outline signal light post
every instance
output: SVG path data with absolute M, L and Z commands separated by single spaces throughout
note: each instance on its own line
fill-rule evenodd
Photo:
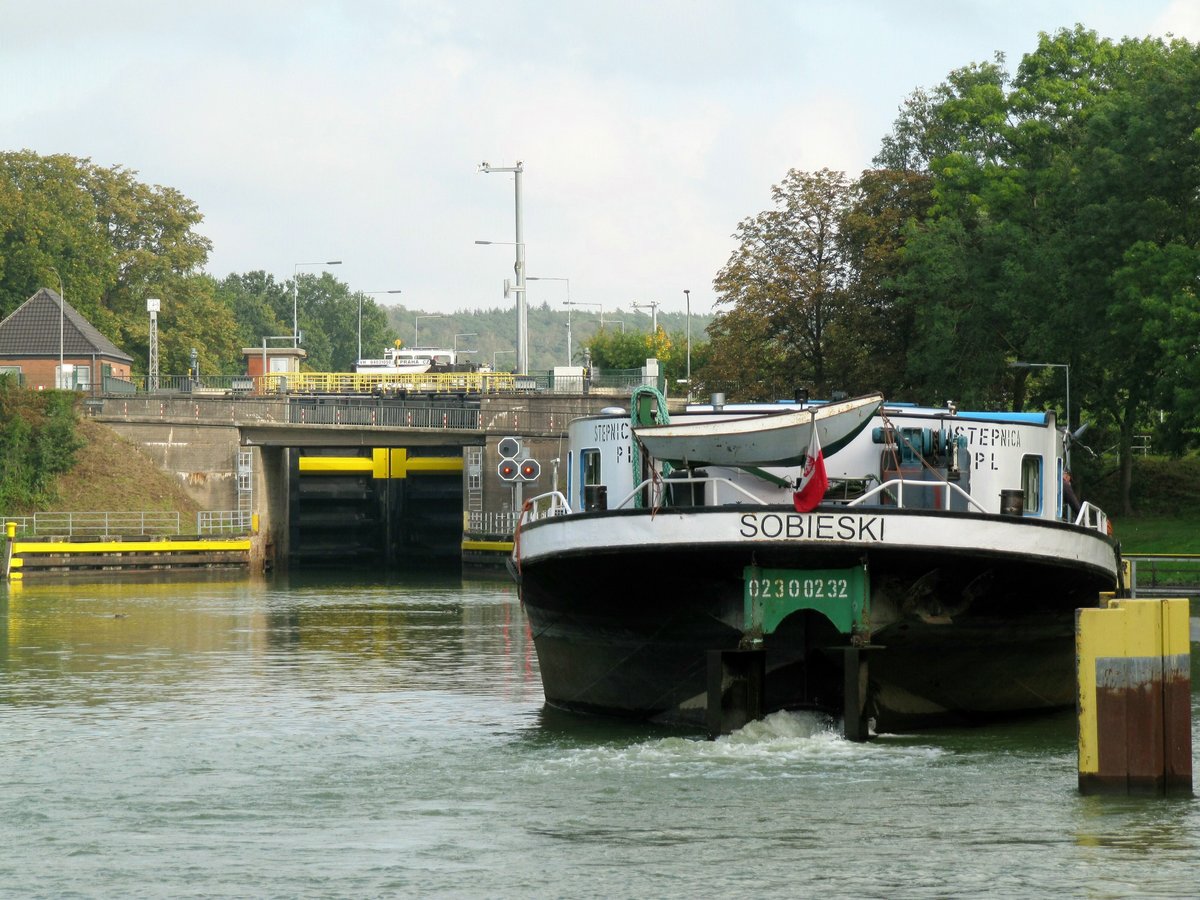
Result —
M 497 473 L 501 480 L 510 484 L 513 489 L 513 509 L 519 516 L 523 507 L 523 483 L 537 481 L 541 473 L 540 463 L 535 459 L 529 457 L 519 438 L 515 437 L 505 437 L 498 442 L 497 449 L 500 459 L 497 468 Z

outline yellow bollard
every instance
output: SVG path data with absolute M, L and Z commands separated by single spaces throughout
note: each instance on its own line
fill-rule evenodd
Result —
M 1107 607 L 1076 610 L 1076 631 L 1078 698 L 1078 772 L 1080 793 L 1172 795 L 1192 794 L 1190 649 L 1187 599 L 1143 600 L 1106 598 Z
M 14 546 L 17 524 L 9 520 L 5 525 L 6 542 L 4 548 L 4 569 L 5 577 L 9 580 L 16 580 L 21 578 L 21 573 L 13 571 L 13 564 Z

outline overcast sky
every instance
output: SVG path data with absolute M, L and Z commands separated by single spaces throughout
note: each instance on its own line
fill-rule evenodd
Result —
M 529 276 L 570 278 L 571 299 L 627 308 L 633 300 L 681 311 L 689 288 L 694 312 L 712 308 L 712 279 L 731 253 L 737 222 L 770 206 L 770 189 L 791 168 L 844 170 L 853 177 L 869 164 L 907 94 L 942 83 L 952 69 L 1005 52 L 1011 72 L 1042 32 L 1081 24 L 1111 38 L 1167 34 L 1200 41 L 1199 0 L 992 0 L 657 2 L 572 2 L 423 0 L 132 2 L 128 0 L 0 0 L 0 129 L 5 149 L 69 154 L 135 170 L 144 182 L 173 186 L 198 204 L 213 248 L 208 269 L 215 276 L 261 269 L 288 280 L 299 263 L 343 259 L 333 272 L 357 291 L 401 289 L 402 296 L 376 298 L 436 312 L 504 306 L 502 280 L 512 276 L 513 246 L 476 246 L 475 240 L 514 241 L 513 175 L 478 173 L 480 160 L 502 167 L 523 161 L 524 228 Z M 566 300 L 566 283 L 530 284 L 531 304 Z

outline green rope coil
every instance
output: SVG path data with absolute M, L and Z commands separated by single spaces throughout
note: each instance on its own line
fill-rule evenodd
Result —
M 665 396 L 656 387 L 649 385 L 635 387 L 631 395 L 630 408 L 631 428 L 656 425 L 665 425 L 669 423 L 669 415 Z M 643 478 L 642 471 L 642 454 L 637 450 L 636 441 L 632 455 L 633 481 L 634 486 L 640 484 Z M 641 491 L 634 498 L 634 506 L 641 509 L 644 505 Z M 671 469 L 669 463 L 662 464 L 662 473 L 665 477 Z

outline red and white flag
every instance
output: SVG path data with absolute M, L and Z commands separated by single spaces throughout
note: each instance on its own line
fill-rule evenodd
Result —
M 793 498 L 794 506 L 797 512 L 807 512 L 814 508 L 821 502 L 828 487 L 828 480 L 815 422 L 812 435 L 801 474 Z

